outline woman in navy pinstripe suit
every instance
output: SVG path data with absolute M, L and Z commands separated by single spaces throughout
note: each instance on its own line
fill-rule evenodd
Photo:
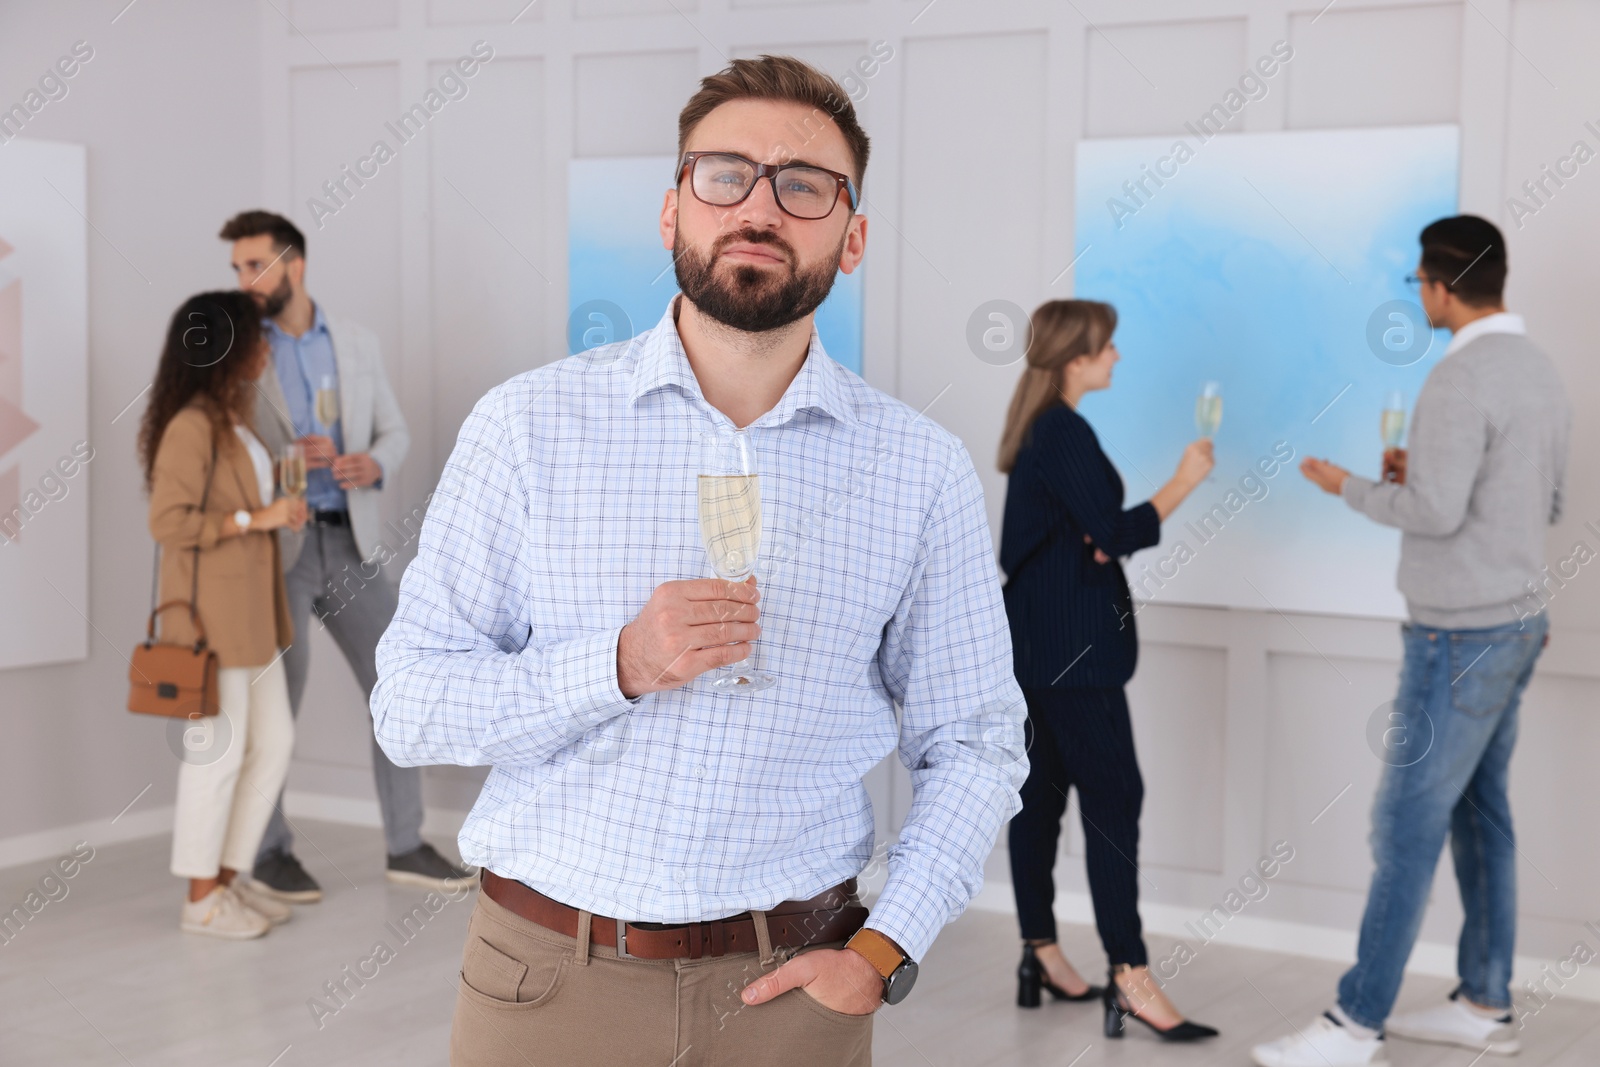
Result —
M 1124 483 L 1076 406 L 1084 393 L 1109 387 L 1118 352 L 1111 340 L 1117 318 L 1110 304 L 1061 299 L 1040 305 L 1031 317 L 1027 364 L 1010 404 L 998 464 L 1009 475 L 1000 556 L 1018 680 L 1028 704 L 1030 774 L 1022 790 L 1023 807 L 1009 827 L 1009 852 L 1025 954 L 1019 972 L 1019 1005 L 1037 1007 L 1042 989 L 1063 1000 L 1104 999 L 1107 1036 L 1119 1037 L 1130 1014 L 1170 1041 L 1215 1036 L 1216 1030 L 1184 1020 L 1150 975 L 1137 907 L 1138 822 L 1143 792 L 1123 687 L 1135 670 L 1137 650 L 1132 601 L 1119 559 L 1160 540 L 1160 523 L 1202 481 L 1213 465 L 1210 441 L 1199 440 L 1186 447 L 1176 473 L 1149 501 L 1124 509 Z M 1110 964 L 1109 984 L 1101 990 L 1082 980 L 1056 945 L 1053 872 L 1062 817 L 1070 787 L 1077 787 L 1086 841 L 1087 872 L 1098 930 Z

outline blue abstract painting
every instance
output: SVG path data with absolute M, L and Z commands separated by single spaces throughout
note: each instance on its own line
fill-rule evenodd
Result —
M 659 218 L 665 192 L 672 187 L 673 156 L 571 160 L 569 167 L 568 255 L 569 259 L 569 353 L 635 335 L 658 324 L 677 288 L 670 251 L 661 246 Z M 829 357 L 858 374 L 862 372 L 862 268 L 851 274 L 839 273 L 831 294 L 816 311 L 815 327 Z
M 1161 544 L 1128 560 L 1129 583 L 1142 601 L 1387 617 L 1403 617 L 1404 603 L 1394 588 L 1399 532 L 1373 523 L 1305 480 L 1296 467 L 1307 454 L 1325 458 L 1371 478 L 1378 476 L 1381 454 L 1380 413 L 1396 390 L 1408 412 L 1425 377 L 1443 353 L 1449 335 L 1432 330 L 1405 281 L 1419 258 L 1418 233 L 1428 222 L 1458 212 L 1459 133 L 1455 126 L 1365 129 L 1084 141 L 1077 148 L 1074 295 L 1116 305 L 1119 354 L 1112 389 L 1088 395 L 1080 406 L 1125 479 L 1130 503 L 1146 498 L 1172 475 L 1184 445 L 1196 437 L 1196 398 L 1205 382 L 1218 382 L 1224 402 L 1215 473 L 1164 523 Z

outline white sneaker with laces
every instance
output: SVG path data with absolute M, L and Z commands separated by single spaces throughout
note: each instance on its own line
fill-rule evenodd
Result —
M 1517 1054 L 1521 1048 L 1514 1020 L 1509 1010 L 1501 1018 L 1487 1017 L 1472 1009 L 1463 998 L 1452 993 L 1452 999 L 1446 1003 L 1429 1009 L 1392 1016 L 1386 1023 L 1386 1031 L 1412 1040 L 1451 1045 L 1503 1055 Z
M 1325 1013 L 1302 1030 L 1273 1042 L 1257 1045 L 1252 1051 L 1252 1058 L 1259 1067 L 1363 1067 L 1367 1065 L 1388 1063 L 1382 1036 L 1366 1039 L 1356 1037 L 1329 1014 Z
M 219 885 L 198 901 L 185 901 L 179 926 L 183 931 L 225 939 L 242 940 L 257 938 L 267 933 L 271 925 L 266 917 L 246 906 L 228 887 Z
M 249 880 L 237 876 L 228 888 L 248 907 L 268 919 L 272 925 L 278 925 L 288 921 L 294 913 L 290 906 L 268 895 Z

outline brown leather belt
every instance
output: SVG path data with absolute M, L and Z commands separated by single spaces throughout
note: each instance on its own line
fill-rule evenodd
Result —
M 592 916 L 591 943 L 612 948 L 621 956 L 655 960 L 711 956 L 758 951 L 754 920 L 748 911 L 724 919 L 684 924 L 642 923 Z M 806 901 L 784 901 L 766 913 L 772 946 L 797 950 L 815 944 L 846 940 L 863 926 L 869 912 L 859 901 L 855 878 Z M 568 937 L 577 938 L 580 912 L 515 880 L 504 878 L 485 868 L 481 872 L 482 893 L 521 918 Z

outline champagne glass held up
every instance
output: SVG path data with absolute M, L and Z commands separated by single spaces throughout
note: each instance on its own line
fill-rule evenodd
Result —
M 1195 405 L 1195 425 L 1202 438 L 1211 439 L 1216 435 L 1222 420 L 1222 399 L 1220 383 L 1213 381 L 1206 381 L 1203 385 Z M 1207 476 L 1206 481 L 1215 481 L 1215 474 Z
M 1400 447 L 1404 434 L 1406 417 L 1401 392 L 1391 390 L 1387 395 L 1385 405 L 1380 417 L 1380 430 L 1386 454 Z M 1398 481 L 1397 472 L 1386 469 L 1386 480 Z
M 1214 437 L 1220 427 L 1222 419 L 1222 398 L 1220 384 L 1214 381 L 1206 381 L 1196 401 L 1195 412 L 1195 423 L 1197 430 L 1202 437 L 1209 439 Z
M 305 450 L 303 445 L 298 442 L 289 442 L 283 446 L 280 464 L 280 476 L 282 489 L 286 495 L 293 497 L 303 497 L 307 488 L 307 472 Z
M 718 576 L 728 581 L 743 582 L 755 572 L 762 531 L 760 490 L 754 450 L 747 432 L 719 428 L 701 435 L 699 472 L 697 480 L 698 510 L 701 535 L 712 565 Z M 749 693 L 775 685 L 777 677 L 756 667 L 754 651 L 744 660 L 719 670 L 709 684 L 716 688 Z
M 331 375 L 323 375 L 315 396 L 315 419 L 323 427 L 331 432 L 334 425 L 340 419 L 340 410 L 338 390 L 335 377 Z

